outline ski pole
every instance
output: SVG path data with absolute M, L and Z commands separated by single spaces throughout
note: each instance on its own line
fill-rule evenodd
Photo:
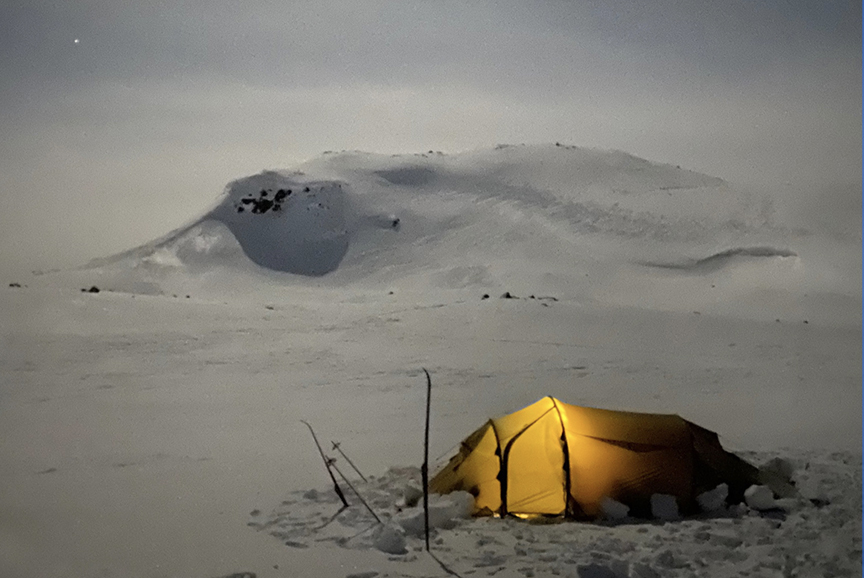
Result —
M 335 477 L 331 468 L 333 465 L 331 460 L 324 454 L 316 435 L 311 425 L 307 422 L 303 420 L 299 420 L 309 428 L 316 446 L 334 485 L 334 490 L 346 508 L 349 507 L 347 500 Z

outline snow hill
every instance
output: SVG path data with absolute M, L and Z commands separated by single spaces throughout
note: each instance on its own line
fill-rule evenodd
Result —
M 452 155 L 435 152 L 393 156 L 356 152 L 326 153 L 291 170 L 267 171 L 230 182 L 213 208 L 184 227 L 136 249 L 88 264 L 92 280 L 113 290 L 147 293 L 198 292 L 225 287 L 236 293 L 239 273 L 280 285 L 365 286 L 404 290 L 451 289 L 478 293 L 553 294 L 563 298 L 666 308 L 703 308 L 734 300 L 738 312 L 759 311 L 766 293 L 837 289 L 806 285 L 801 265 L 801 232 L 777 221 L 774 199 L 738 188 L 720 179 L 669 165 L 655 163 L 621 152 L 558 145 L 506 146 Z

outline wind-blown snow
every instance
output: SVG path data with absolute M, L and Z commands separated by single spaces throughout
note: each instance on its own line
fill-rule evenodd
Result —
M 702 500 L 721 512 L 676 522 L 636 522 L 611 506 L 608 523 L 537 526 L 514 520 L 461 520 L 436 529 L 434 549 L 462 575 L 699 576 L 861 575 L 861 233 L 825 234 L 823 220 L 817 228 L 785 220 L 784 198 L 742 189 L 716 178 L 616 152 L 550 145 L 503 147 L 454 155 L 435 153 L 389 156 L 357 152 L 329 153 L 291 169 L 237 178 L 198 219 L 152 242 L 79 269 L 4 281 L 0 300 L 0 576 L 223 576 L 247 570 L 261 576 L 431 576 L 443 570 L 418 550 L 415 512 L 393 510 L 420 463 L 424 393 L 421 366 L 433 373 L 432 456 L 443 458 L 485 419 L 513 412 L 547 394 L 580 405 L 681 415 L 719 433 L 725 447 L 759 463 L 789 464 L 803 498 L 776 511 L 726 510 L 721 491 Z M 313 423 L 328 453 L 336 440 L 372 480 L 371 487 L 397 526 L 360 535 L 344 548 L 336 542 L 369 526 L 357 503 L 324 529 L 315 530 L 336 513 L 328 476 L 301 420 Z

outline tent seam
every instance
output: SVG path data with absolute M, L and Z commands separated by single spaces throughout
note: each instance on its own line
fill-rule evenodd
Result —
M 501 503 L 498 513 L 501 517 L 505 514 L 503 512 L 505 505 L 506 483 L 502 480 L 504 467 L 503 458 L 503 447 L 502 449 L 499 433 L 493 419 L 489 419 L 488 423 L 491 427 L 496 440 L 497 448 L 497 454 L 499 462 L 499 470 L 498 475 L 500 499 Z
M 550 395 L 549 398 L 552 402 L 558 416 L 562 432 L 561 437 L 563 448 L 563 467 L 565 474 L 565 483 L 564 487 L 565 493 L 565 506 L 564 513 L 565 517 L 570 517 L 570 505 L 572 497 L 572 487 L 570 461 L 569 443 L 567 438 L 567 434 L 560 408 L 558 407 L 557 400 Z

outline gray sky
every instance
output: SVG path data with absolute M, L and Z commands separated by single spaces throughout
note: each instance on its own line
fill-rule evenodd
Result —
M 563 142 L 621 150 L 734 180 L 764 184 L 826 185 L 826 190 L 861 182 L 861 3 L 842 0 L 610 0 L 508 2 L 460 1 L 275 1 L 9 0 L 0 7 L 0 271 L 65 266 L 143 243 L 200 214 L 229 180 L 267 168 L 281 168 L 328 150 L 357 149 L 379 152 L 456 151 L 505 143 Z

